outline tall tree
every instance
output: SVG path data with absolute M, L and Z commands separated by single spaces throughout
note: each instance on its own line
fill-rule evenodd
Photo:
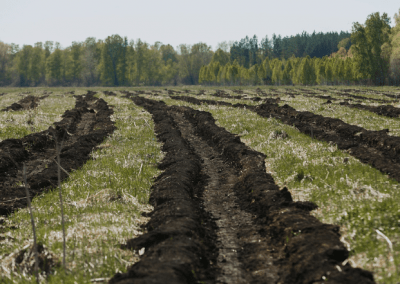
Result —
M 71 48 L 71 61 L 72 65 L 71 76 L 74 83 L 77 84 L 79 83 L 81 79 L 82 65 L 81 55 L 82 51 L 82 44 L 77 42 L 73 42 Z
M 210 46 L 200 42 L 192 46 L 183 44 L 179 46 L 180 51 L 179 64 L 179 68 L 183 83 L 190 84 L 194 85 L 198 83 L 199 76 L 201 67 L 210 63 L 213 53 Z
M 139 39 L 136 41 L 135 50 L 134 62 L 135 68 L 135 77 L 136 85 L 139 85 L 140 82 L 145 80 L 146 59 L 147 55 L 148 48 L 148 44 Z
M 60 84 L 62 83 L 63 75 L 63 69 L 64 65 L 63 58 L 63 53 L 59 44 L 56 44 L 56 47 L 54 51 L 50 55 L 47 59 L 46 64 L 46 74 L 47 80 L 50 85 L 55 85 Z
M 127 47 L 128 45 L 127 38 L 124 39 L 118 35 L 114 35 L 107 37 L 102 46 L 101 52 L 100 67 L 99 65 L 100 73 L 100 78 L 104 85 L 117 86 L 126 84 L 126 73 L 127 69 L 126 54 Z
M 82 45 L 81 58 L 81 77 L 82 83 L 86 86 L 91 86 L 99 83 L 99 73 L 97 69 L 99 63 L 100 55 L 100 43 L 96 43 L 96 39 L 92 37 L 88 37 Z
M 399 85 L 400 83 L 400 10 L 399 8 L 399 12 L 394 15 L 395 25 L 396 26 L 392 29 L 391 40 L 390 38 L 391 49 L 390 60 L 390 64 L 389 68 L 390 78 L 393 84 Z
M 381 17 L 379 11 L 368 16 L 364 25 L 357 22 L 353 24 L 351 39 L 353 44 L 352 50 L 354 55 L 355 62 L 360 71 L 361 74 L 364 78 L 369 79 L 377 85 L 383 85 L 388 71 L 388 60 L 382 56 L 382 47 L 384 44 L 389 42 L 390 30 L 390 20 L 385 12 Z
M 9 84 L 10 83 L 10 79 L 11 57 L 11 46 L 0 41 L 0 86 L 5 86 Z

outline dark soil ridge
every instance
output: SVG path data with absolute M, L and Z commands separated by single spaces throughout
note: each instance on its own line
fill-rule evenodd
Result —
M 24 110 L 35 109 L 38 105 L 40 101 L 41 100 L 46 98 L 50 95 L 45 95 L 41 97 L 38 97 L 30 95 L 7 107 L 1 110 L 2 111 L 19 111 Z
M 241 95 L 237 96 L 234 96 L 224 92 L 225 91 L 219 90 L 217 90 L 216 93 L 211 94 L 211 96 L 223 98 L 234 99 L 249 100 L 256 101 L 260 101 L 263 100 L 259 97 L 246 97 Z
M 391 100 L 379 99 L 365 97 L 363 96 L 354 95 L 346 93 L 336 92 L 334 94 L 347 97 L 356 99 L 361 100 L 366 100 L 375 101 L 381 103 L 391 103 L 395 101 Z
M 378 99 L 361 96 L 350 94 L 348 89 L 342 90 L 333 90 L 315 89 L 322 92 L 326 92 L 334 94 L 340 96 L 348 97 L 348 98 L 360 100 L 368 100 L 375 101 L 381 103 L 390 103 L 395 102 L 392 100 Z M 314 97 L 323 99 L 336 100 L 340 100 L 336 98 L 327 98 L 327 96 L 323 95 L 318 95 L 318 93 L 306 90 L 307 89 L 297 89 L 300 90 L 300 94 L 307 97 Z M 302 94 L 303 92 L 309 95 L 306 95 Z M 352 90 L 350 91 L 354 92 L 356 91 Z
M 108 96 L 117 96 L 117 94 L 113 93 L 115 92 L 109 91 L 103 91 L 104 94 Z
M 28 135 L 20 139 L 8 139 L 0 142 L 0 215 L 7 215 L 19 208 L 24 208 L 27 204 L 25 190 L 21 185 L 23 180 L 22 167 L 25 162 L 27 170 L 27 179 L 31 197 L 38 195 L 47 190 L 56 187 L 58 180 L 57 173 L 58 167 L 56 163 L 55 135 L 59 144 L 63 144 L 60 156 L 62 169 L 61 174 L 62 181 L 68 177 L 66 173 L 79 168 L 88 160 L 94 147 L 102 143 L 105 138 L 115 130 L 114 123 L 109 119 L 113 112 L 104 100 L 93 97 L 94 93 L 92 92 L 84 96 L 76 96 L 75 108 L 65 112 L 61 121 L 53 124 L 48 130 Z
M 303 95 L 303 96 L 312 98 L 316 98 L 325 99 L 333 101 L 340 100 L 340 99 L 332 97 L 328 95 Z
M 130 98 L 132 96 L 137 96 L 137 94 L 131 92 L 126 90 L 122 90 L 119 92 L 125 95 L 121 97 Z
M 117 273 L 108 283 L 201 283 L 214 283 L 216 256 L 213 254 L 215 250 L 213 242 L 214 236 L 209 216 L 198 206 L 199 202 L 197 198 L 203 177 L 201 171 L 200 159 L 193 151 L 187 142 L 182 137 L 175 122 L 167 112 L 168 107 L 162 103 L 134 96 L 132 100 L 138 105 L 143 107 L 152 114 L 155 125 L 155 131 L 159 140 L 163 143 L 162 150 L 167 154 L 157 168 L 165 171 L 155 179 L 150 198 L 150 203 L 154 206 L 154 210 L 151 214 L 151 219 L 146 225 L 147 233 L 134 239 L 129 240 L 123 247 L 129 249 L 138 250 L 144 247 L 146 251 L 139 262 L 128 268 L 128 272 L 123 274 Z
M 196 117 L 197 112 L 190 108 L 173 106 L 169 108 L 168 112 L 173 118 L 180 130 L 183 138 L 191 145 L 194 151 L 201 159 L 201 172 L 207 176 L 200 202 L 198 205 L 211 215 L 212 220 L 215 220 L 216 225 L 214 229 L 217 236 L 215 243 L 218 251 L 218 256 L 216 264 L 218 268 L 216 278 L 216 283 L 249 283 L 261 280 L 273 283 L 279 279 L 278 268 L 274 264 L 274 258 L 264 238 L 258 232 L 263 229 L 253 222 L 253 215 L 241 209 L 238 205 L 238 199 L 234 190 L 234 185 L 238 183 L 238 171 L 221 155 L 219 150 L 208 144 L 209 137 L 202 137 L 197 134 L 195 127 L 187 118 Z
M 400 94 L 393 94 L 393 92 L 389 93 L 387 92 L 383 92 L 369 89 L 365 90 L 355 89 L 344 89 L 343 92 L 348 92 L 365 93 L 365 94 L 368 93 L 380 94 L 391 98 L 400 99 Z
M 356 99 L 357 100 L 368 100 L 375 101 L 381 103 L 391 103 L 395 101 L 390 100 L 380 99 L 370 98 L 362 96 L 350 94 L 349 93 L 342 90 L 328 90 L 316 89 L 316 90 L 324 92 L 326 92 L 340 96 L 350 98 L 350 100 Z M 315 92 L 311 92 L 303 89 L 297 89 L 300 90 L 300 94 L 304 96 L 313 98 L 314 97 L 324 99 L 336 100 L 340 100 L 341 99 L 335 98 L 329 98 L 328 99 L 326 95 L 319 95 Z M 307 94 L 309 95 L 307 95 L 303 94 L 303 92 Z
M 323 224 L 308 213 L 317 206 L 310 202 L 293 202 L 290 194 L 286 188 L 279 190 L 272 177 L 266 173 L 264 162 L 265 156 L 244 145 L 238 137 L 215 125 L 215 121 L 210 113 L 197 111 L 187 107 L 167 107 L 163 103 L 141 98 L 134 98 L 135 102 L 152 112 L 156 125 L 156 131 L 165 145 L 176 145 L 181 147 L 171 147 L 161 165 L 169 165 L 164 173 L 158 177 L 152 196 L 152 201 L 155 205 L 155 212 L 150 222 L 159 226 L 147 225 L 149 233 L 129 241 L 127 247 L 134 249 L 147 248 L 141 261 L 129 268 L 127 273 L 116 275 L 109 283 L 165 283 L 166 279 L 172 279 L 167 283 L 197 283 L 183 274 L 189 265 L 198 265 L 198 258 L 188 258 L 178 263 L 179 257 L 183 258 L 190 252 L 199 254 L 200 250 L 187 245 L 180 244 L 185 238 L 197 236 L 195 229 L 198 223 L 192 225 L 193 231 L 189 233 L 179 231 L 178 219 L 189 218 L 175 213 L 176 211 L 184 213 L 183 207 L 194 222 L 198 221 L 190 212 L 194 211 L 185 204 L 196 206 L 189 198 L 181 198 L 184 203 L 172 203 L 167 206 L 156 202 L 162 196 L 167 202 L 172 198 L 177 199 L 192 185 L 196 174 L 200 171 L 199 167 L 209 168 L 208 174 L 213 169 L 212 164 L 233 169 L 237 175 L 232 186 L 234 193 L 236 206 L 254 216 L 252 222 L 238 234 L 237 238 L 245 241 L 242 248 L 232 245 L 238 251 L 241 267 L 233 266 L 249 275 L 224 283 L 322 283 L 374 283 L 372 274 L 364 270 L 352 268 L 349 264 L 343 266 L 342 262 L 348 257 L 348 252 L 340 240 L 337 226 Z M 207 153 L 202 152 L 208 147 L 200 145 L 199 140 L 191 139 L 190 131 L 181 126 L 189 122 L 197 136 L 204 140 L 220 157 L 210 157 L 211 151 Z M 214 209 L 205 201 L 196 205 L 205 207 L 206 211 L 211 208 L 211 215 L 217 222 L 226 217 L 216 218 Z M 190 151 L 190 145 L 196 147 L 195 152 L 201 153 L 203 161 L 199 162 L 199 156 Z M 213 174 L 220 173 L 223 181 L 225 169 L 214 169 Z M 258 240 L 252 239 L 253 233 L 247 230 L 254 226 Z M 218 194 L 213 196 L 203 193 L 202 198 L 221 198 Z M 209 176 L 207 190 L 211 191 L 213 178 Z M 221 253 L 217 260 L 229 262 L 233 257 L 221 258 Z M 179 137 L 179 126 L 185 133 Z M 227 212 L 236 207 L 229 205 Z M 222 274 L 220 270 L 216 270 L 217 276 Z M 211 158 L 220 159 L 214 163 Z M 214 187 L 214 192 L 218 193 L 219 189 Z M 209 263 L 210 259 L 206 259 L 204 263 Z M 217 203 L 208 200 L 212 205 Z M 171 122 L 162 124 L 165 120 Z M 177 255 L 176 259 L 170 255 Z M 217 279 L 215 283 L 222 283 Z M 181 186 L 176 187 L 174 182 Z M 183 278 L 178 279 L 177 274 Z M 188 161 L 197 165 L 193 166 Z M 185 251 L 182 257 L 181 251 Z
M 398 118 L 400 115 L 400 108 L 397 108 L 391 105 L 370 106 L 366 105 L 358 104 L 350 104 L 347 102 L 341 102 L 338 104 L 343 105 L 351 108 L 355 108 L 372 112 L 377 114 L 383 116 L 394 118 Z
M 348 257 L 348 252 L 340 240 L 339 228 L 336 226 L 324 224 L 308 213 L 318 206 L 310 202 L 293 202 L 290 192 L 285 187 L 281 190 L 274 182 L 273 177 L 266 172 L 264 160 L 265 155 L 248 147 L 235 135 L 216 125 L 211 113 L 191 110 L 186 112 L 186 116 L 192 123 L 200 136 L 206 138 L 210 145 L 220 152 L 227 162 L 239 171 L 238 182 L 235 186 L 235 190 L 238 200 L 239 206 L 255 216 L 257 224 L 262 226 L 258 233 L 264 237 L 265 247 L 275 252 L 274 256 L 280 258 L 273 264 L 279 267 L 279 279 L 274 283 L 319 283 L 324 275 L 330 283 L 373 283 L 372 273 L 359 269 L 353 269 L 350 265 L 342 266 L 342 262 Z M 254 256 L 262 251 L 259 247 L 250 245 L 245 250 L 242 260 L 247 270 L 254 266 Z M 254 279 L 254 283 L 260 283 L 266 281 L 264 277 Z M 261 265 L 266 263 L 257 263 L 258 269 L 262 269 Z
M 339 119 L 326 117 L 309 112 L 304 112 L 298 111 L 288 105 L 280 106 L 272 99 L 266 99 L 263 104 L 257 106 L 253 106 L 242 104 L 232 104 L 222 101 L 201 100 L 191 97 L 173 96 L 170 98 L 189 102 L 198 105 L 205 103 L 212 105 L 218 105 L 229 106 L 248 109 L 263 117 L 273 117 L 278 119 L 288 125 L 295 126 L 299 131 L 316 139 L 337 145 L 339 149 L 344 150 L 364 163 L 368 164 L 386 174 L 400 183 L 400 137 L 390 136 L 387 129 L 379 131 L 371 131 L 358 126 L 348 124 Z

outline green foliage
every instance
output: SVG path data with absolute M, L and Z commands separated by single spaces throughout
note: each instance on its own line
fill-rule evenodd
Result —
M 7 45 L 0 42 L 0 86 L 13 85 L 21 86 L 60 85 L 145 86 L 176 85 L 180 84 L 189 85 L 203 84 L 208 85 L 254 85 L 267 84 L 286 85 L 299 84 L 303 85 L 324 84 L 361 84 L 372 83 L 380 85 L 385 83 L 400 84 L 400 24 L 399 15 L 395 15 L 396 26 L 391 28 L 386 14 L 376 13 L 369 15 L 364 25 L 355 22 L 351 36 L 348 32 L 304 33 L 289 37 L 282 37 L 274 34 L 271 40 L 266 36 L 259 44 L 257 36 L 247 37 L 232 44 L 222 43 L 214 53 L 207 44 L 201 42 L 193 45 L 180 45 L 176 51 L 171 45 L 157 42 L 152 45 L 140 40 L 130 41 L 118 35 L 109 36 L 103 41 L 88 37 L 85 42 L 74 42 L 63 50 L 58 43 L 47 41 L 43 44 L 38 42 L 34 47 L 27 45 L 21 49 L 15 44 Z
M 353 43 L 353 51 L 356 65 L 359 70 L 361 77 L 369 79 L 378 85 L 383 85 L 388 71 L 388 59 L 382 56 L 382 48 L 384 44 L 389 42 L 390 32 L 391 28 L 389 24 L 390 20 L 385 12 L 382 16 L 377 12 L 368 16 L 364 26 L 357 22 L 353 24 L 351 39 Z
M 342 47 L 346 49 L 346 50 L 350 50 L 349 49 L 351 45 L 351 41 L 350 36 L 349 38 L 345 38 L 340 41 L 337 46 L 338 50 Z
M 63 53 L 61 49 L 57 48 L 56 48 L 53 53 L 49 56 L 46 62 L 47 80 L 48 81 L 50 85 L 58 84 L 61 83 L 62 79 L 63 71 Z
M 126 81 L 127 61 L 126 59 L 127 55 L 127 38 L 124 39 L 118 35 L 113 35 L 108 37 L 102 45 L 101 51 L 101 55 L 99 68 L 100 72 L 100 78 L 103 84 L 107 86 L 112 86 L 125 85 L 127 80 Z

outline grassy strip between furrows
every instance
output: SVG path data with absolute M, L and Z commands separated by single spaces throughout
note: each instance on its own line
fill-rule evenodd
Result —
M 143 233 L 139 226 L 149 220 L 139 213 L 153 210 L 148 201 L 152 178 L 160 173 L 155 166 L 161 159 L 163 154 L 154 134 L 151 115 L 135 105 L 132 101 L 124 98 L 98 95 L 114 107 L 113 119 L 116 123 L 117 130 L 100 145 L 92 154 L 93 160 L 89 160 L 82 168 L 72 172 L 67 180 L 62 185 L 66 219 L 67 243 L 66 258 L 67 270 L 56 268 L 54 273 L 46 279 L 46 283 L 89 283 L 94 279 L 112 277 L 117 271 L 125 271 L 128 266 L 139 260 L 138 252 L 121 250 L 118 244 Z M 34 276 L 22 275 L 14 266 L 13 260 L 18 251 L 28 244 L 32 244 L 33 240 L 28 210 L 24 209 L 13 214 L 6 222 L 8 226 L 15 226 L 16 228 L 5 233 L 0 244 L 0 279 L 7 283 L 34 283 Z M 33 200 L 34 214 L 39 241 L 61 262 L 62 256 L 62 231 L 58 193 L 56 190 L 43 194 Z
M 45 130 L 55 122 L 59 121 L 62 119 L 61 115 L 68 109 L 74 108 L 75 100 L 71 95 L 65 95 L 62 93 L 55 93 L 40 101 L 38 106 L 36 109 L 23 111 L 0 111 L 0 141 L 11 138 L 18 139 L 32 133 L 39 132 Z M 19 92 L 13 92 L 0 97 L 0 109 L 5 108 L 18 101 L 28 95 L 28 94 L 22 94 Z M 37 91 L 29 94 L 35 96 L 43 96 L 43 91 Z
M 325 223 L 336 224 L 341 227 L 342 241 L 350 251 L 351 256 L 349 260 L 352 265 L 373 271 L 378 283 L 398 283 L 400 279 L 400 272 L 397 268 L 400 264 L 400 223 L 399 184 L 368 165 L 363 164 L 346 153 L 329 144 L 311 139 L 294 128 L 283 124 L 274 118 L 265 119 L 248 110 L 216 106 L 197 106 L 185 102 L 172 100 L 165 97 L 156 97 L 164 100 L 168 105 L 186 105 L 196 109 L 211 112 L 219 125 L 231 132 L 240 135 L 243 142 L 254 149 L 267 154 L 266 163 L 267 170 L 274 178 L 277 184 L 282 187 L 287 186 L 293 196 L 294 200 L 309 200 L 315 202 L 320 208 L 311 213 Z M 376 230 L 378 230 L 390 239 L 392 248 L 384 238 L 380 237 Z

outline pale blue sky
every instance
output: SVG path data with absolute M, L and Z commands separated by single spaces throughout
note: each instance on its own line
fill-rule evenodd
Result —
M 364 22 L 367 16 L 374 12 L 387 13 L 391 19 L 400 7 L 400 1 L 390 0 L 377 1 L 371 0 L 337 0 L 333 1 L 319 0 L 302 0 L 298 1 L 284 0 L 265 1 L 255 0 L 238 1 L 232 0 L 204 0 L 200 1 L 168 0 L 130 0 L 104 0 L 0 0 L 0 41 L 23 45 L 48 40 L 60 42 L 63 47 L 69 46 L 72 41 L 83 41 L 88 37 L 103 39 L 112 34 L 118 34 L 135 40 L 139 38 L 151 44 L 157 41 L 175 46 L 182 43 L 193 44 L 202 41 L 215 48 L 218 42 L 239 40 L 247 35 L 252 36 L 256 34 L 259 39 L 274 33 L 284 36 L 291 35 L 305 31 L 311 33 L 315 30 L 324 32 L 346 30 L 351 32 L 352 22 Z

